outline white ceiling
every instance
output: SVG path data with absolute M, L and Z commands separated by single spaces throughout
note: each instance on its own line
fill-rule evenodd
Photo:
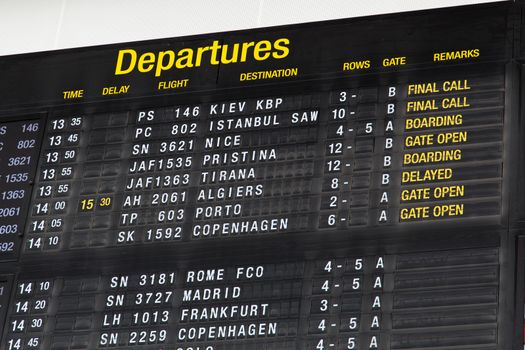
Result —
M 370 0 L 363 1 L 345 0 L 193 0 L 183 2 L 177 0 L 0 0 L 0 55 L 4 55 L 123 42 L 197 34 L 315 21 L 443 7 L 490 2 L 486 0 Z

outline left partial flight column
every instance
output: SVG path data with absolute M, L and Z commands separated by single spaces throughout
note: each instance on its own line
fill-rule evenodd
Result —
M 30 119 L 21 121 L 0 122 L 0 261 L 16 259 L 20 250 L 21 240 L 26 220 L 36 170 L 38 162 L 41 140 L 43 132 L 43 123 L 41 119 Z

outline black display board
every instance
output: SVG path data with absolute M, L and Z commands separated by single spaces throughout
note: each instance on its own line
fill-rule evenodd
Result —
M 522 254 L 517 241 L 521 231 L 522 199 L 519 37 L 521 9 L 515 3 L 481 5 L 61 51 L 0 58 L 0 318 L 4 326 L 0 350 L 33 349 L 322 350 L 335 349 L 515 349 L 523 347 Z

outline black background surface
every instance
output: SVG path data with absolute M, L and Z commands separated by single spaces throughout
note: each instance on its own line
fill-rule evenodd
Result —
M 521 232 L 521 222 L 525 217 L 522 203 L 523 179 L 523 154 L 515 150 L 521 149 L 522 131 L 518 95 L 520 89 L 518 57 L 514 45 L 517 40 L 519 9 L 516 5 L 502 3 L 335 21 L 172 39 L 6 57 L 0 58 L 0 111 L 3 121 L 17 120 L 22 116 L 39 116 L 45 112 L 49 117 L 116 113 L 164 107 L 285 95 L 296 95 L 393 84 L 398 85 L 419 81 L 422 76 L 429 81 L 446 76 L 460 76 L 467 71 L 476 76 L 494 72 L 505 78 L 503 182 L 501 202 L 501 217 L 479 217 L 436 223 L 431 222 L 393 225 L 327 233 L 312 232 L 232 238 L 164 244 L 72 250 L 32 254 L 22 253 L 18 260 L 0 263 L 0 274 L 18 281 L 47 278 L 122 274 L 140 271 L 180 270 L 261 263 L 295 262 L 366 256 L 405 254 L 436 254 L 465 249 L 497 249 L 499 258 L 497 322 L 489 322 L 493 328 L 482 330 L 473 326 L 471 332 L 497 332 L 497 339 L 478 344 L 466 343 L 460 344 L 454 341 L 454 325 L 444 329 L 450 338 L 437 339 L 427 334 L 425 329 L 413 332 L 422 336 L 421 348 L 458 346 L 462 349 L 521 349 L 523 296 L 523 251 L 517 258 L 516 238 Z M 214 40 L 230 43 L 280 37 L 290 38 L 290 56 L 280 61 L 249 62 L 218 66 L 204 65 L 199 68 L 164 73 L 160 79 L 148 74 L 113 75 L 118 50 L 131 47 L 139 52 L 209 45 Z M 239 73 L 283 68 L 299 67 L 299 77 L 276 80 L 239 82 Z M 479 47 L 482 57 L 471 61 L 432 62 L 433 52 L 461 50 Z M 163 93 L 155 91 L 159 80 L 190 79 L 189 88 Z M 373 67 L 365 72 L 341 72 L 342 61 L 370 59 Z M 101 97 L 100 92 L 103 86 L 131 84 L 130 94 L 122 97 Z M 381 68 L 381 57 L 407 56 L 408 65 L 396 68 Z M 409 341 L 405 347 L 395 340 L 396 336 L 386 331 L 384 349 L 416 348 L 417 340 Z M 68 102 L 62 101 L 62 90 L 86 89 L 85 100 Z M 306 338 L 297 335 L 296 349 L 302 349 Z M 4 328 L 3 350 L 7 339 L 7 327 Z

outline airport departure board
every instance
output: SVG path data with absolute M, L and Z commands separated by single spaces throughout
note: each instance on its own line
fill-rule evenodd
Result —
M 148 350 L 331 350 L 375 349 L 504 350 L 523 348 L 523 294 L 525 262 L 521 240 L 523 183 L 522 130 L 520 103 L 520 4 L 507 2 L 78 49 L 0 58 L 0 296 L 1 350 L 143 349 Z

